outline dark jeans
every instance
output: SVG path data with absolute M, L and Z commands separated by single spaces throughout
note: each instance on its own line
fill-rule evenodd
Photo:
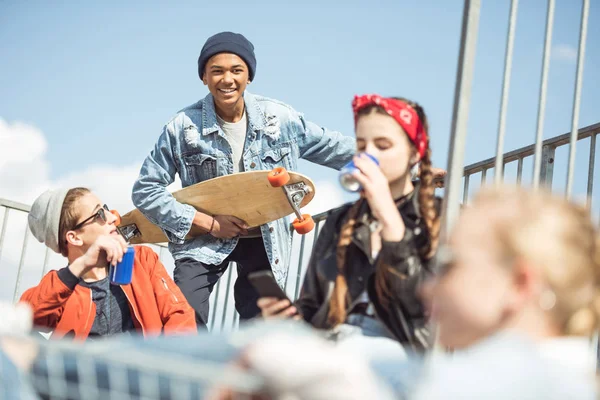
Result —
M 265 250 L 263 241 L 261 237 L 240 239 L 235 249 L 220 265 L 205 264 L 192 258 L 185 258 L 175 261 L 174 280 L 196 312 L 196 321 L 199 328 L 207 327 L 209 312 L 209 297 L 216 283 L 226 270 L 230 262 L 236 262 L 238 275 L 234 288 L 235 305 L 241 320 L 250 319 L 260 314 L 260 310 L 257 305 L 258 294 L 247 279 L 249 273 L 261 270 L 272 270 Z

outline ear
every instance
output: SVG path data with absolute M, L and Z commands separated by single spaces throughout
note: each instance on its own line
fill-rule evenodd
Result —
M 66 237 L 67 243 L 68 243 L 74 246 L 82 246 L 83 244 L 83 240 L 78 236 L 77 232 L 73 231 L 69 231 L 66 233 Z
M 541 284 L 541 280 L 538 269 L 523 259 L 516 259 L 513 264 L 512 292 L 509 296 L 509 302 L 511 306 L 517 309 L 523 308 L 525 304 L 537 298 L 540 292 Z
M 202 80 L 204 85 L 207 86 L 208 82 L 207 81 L 206 72 L 204 72 L 202 76 Z
M 416 151 L 413 151 L 411 156 L 410 161 L 411 167 L 413 167 L 418 163 L 420 162 L 421 158 L 420 154 Z

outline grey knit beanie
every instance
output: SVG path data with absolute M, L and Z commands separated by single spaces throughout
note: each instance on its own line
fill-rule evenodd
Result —
M 60 254 L 59 245 L 59 226 L 62 207 L 69 189 L 57 189 L 55 190 L 48 190 L 38 197 L 33 204 L 30 212 L 28 216 L 28 222 L 30 230 L 36 239 L 41 243 L 43 243 L 55 252 Z

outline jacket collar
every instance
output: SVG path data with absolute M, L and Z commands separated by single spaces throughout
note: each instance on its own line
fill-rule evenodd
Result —
M 370 226 L 373 221 L 370 208 L 366 200 L 361 200 L 363 202 L 358 211 L 356 224 L 352 236 L 352 241 L 368 258 L 371 263 L 375 261 L 372 257 L 371 244 L 371 233 Z M 419 216 L 418 199 L 417 193 L 419 188 L 417 184 L 412 192 L 395 200 L 396 207 L 405 221 L 407 217 L 412 220 L 416 220 Z
M 243 96 L 245 105 L 245 111 L 247 114 L 249 130 L 254 131 L 262 130 L 266 125 L 266 117 L 257 100 L 256 97 L 247 91 L 245 91 Z M 210 92 L 202 101 L 202 135 L 208 135 L 218 131 L 219 129 L 214 101 L 214 98 Z
M 418 201 L 418 196 L 419 184 L 416 183 L 413 191 L 395 200 L 396 206 L 401 215 L 407 216 L 409 215 L 414 217 L 414 220 L 420 216 Z M 367 201 L 365 199 L 359 209 L 357 223 L 369 225 L 372 221 L 371 211 Z

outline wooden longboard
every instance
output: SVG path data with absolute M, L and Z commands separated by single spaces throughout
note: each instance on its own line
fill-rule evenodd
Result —
M 283 187 L 273 187 L 268 179 L 268 174 L 272 171 L 251 171 L 219 177 L 198 183 L 180 190 L 173 192 L 174 198 L 181 203 L 191 205 L 199 211 L 211 215 L 232 215 L 243 220 L 252 228 L 274 221 L 294 213 L 298 214 L 299 207 L 304 207 L 313 199 L 315 192 L 314 184 L 311 179 L 301 174 L 288 171 L 290 179 Z M 122 216 L 119 228 L 126 238 L 133 244 L 168 242 L 167 238 L 161 229 L 149 221 L 139 210 L 136 209 Z M 193 228 L 187 238 L 201 234 L 198 229 Z

